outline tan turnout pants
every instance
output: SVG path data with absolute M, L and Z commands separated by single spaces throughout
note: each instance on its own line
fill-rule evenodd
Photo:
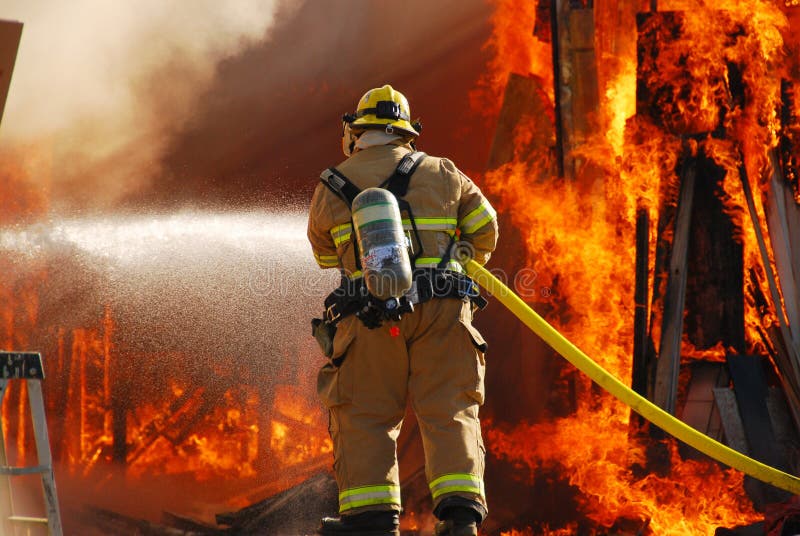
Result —
M 483 491 L 484 451 L 477 408 L 484 402 L 484 353 L 478 349 L 485 342 L 472 324 L 471 303 L 454 298 L 435 298 L 416 307 L 414 312 L 406 315 L 398 322 L 386 322 L 379 328 L 369 330 L 353 315 L 339 322 L 334 342 L 334 358 L 345 356 L 338 369 L 331 363 L 324 366 L 318 375 L 318 392 L 330 412 L 330 429 L 334 452 L 334 470 L 339 489 L 340 513 L 347 515 L 368 510 L 400 510 L 399 472 L 396 454 L 396 442 L 408 402 L 410 402 L 419 422 L 425 455 L 426 473 L 435 506 L 445 497 L 457 495 L 486 504 Z

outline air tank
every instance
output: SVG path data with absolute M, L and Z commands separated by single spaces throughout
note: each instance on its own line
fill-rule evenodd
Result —
M 398 204 L 393 194 L 382 188 L 367 188 L 356 196 L 352 204 L 352 216 L 364 279 L 368 290 L 374 297 L 384 301 L 393 298 L 401 298 L 412 286 L 412 272 L 408 248 Z

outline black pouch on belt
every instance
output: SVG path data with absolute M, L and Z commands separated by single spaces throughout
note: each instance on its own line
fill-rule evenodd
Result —
M 333 342 L 337 327 L 335 325 L 318 318 L 311 319 L 312 329 L 312 333 L 326 357 L 330 358 L 333 353 Z

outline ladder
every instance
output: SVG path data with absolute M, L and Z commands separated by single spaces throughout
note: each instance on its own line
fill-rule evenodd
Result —
M 3 513 L 3 517 L 0 521 L 0 533 L 9 536 L 18 534 L 17 528 L 25 527 L 25 534 L 31 534 L 31 528 L 35 526 L 46 526 L 50 536 L 62 536 L 62 526 L 57 497 L 41 383 L 44 378 L 41 354 L 28 352 L 0 352 L 0 410 L 10 380 L 26 380 L 37 453 L 38 466 L 16 467 L 8 466 L 5 448 L 5 433 L 0 420 L 0 477 L 5 477 L 7 499 L 0 509 Z M 47 518 L 16 515 L 14 511 L 11 476 L 40 474 Z

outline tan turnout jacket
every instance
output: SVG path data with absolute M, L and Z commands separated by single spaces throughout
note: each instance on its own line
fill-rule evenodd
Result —
M 445 158 L 427 156 L 410 179 L 408 193 L 404 198 L 409 202 L 420 234 L 423 252 L 416 262 L 416 268 L 436 268 L 451 243 L 451 236 L 456 232 L 456 239 L 472 250 L 476 261 L 484 265 L 496 245 L 498 230 L 495 211 L 476 185 Z M 347 277 L 355 278 L 361 275 L 357 270 L 352 240 L 354 240 L 349 207 L 322 183 L 316 186 L 310 209 L 308 235 L 316 261 L 323 268 L 340 268 Z M 402 158 L 412 150 L 409 145 L 397 143 L 370 147 L 357 152 L 336 167 L 360 190 L 378 186 L 391 175 Z M 454 260 L 446 268 L 463 272 L 462 267 Z M 411 233 L 411 222 L 404 218 L 404 228 Z M 412 244 L 416 247 L 416 240 L 411 236 Z

